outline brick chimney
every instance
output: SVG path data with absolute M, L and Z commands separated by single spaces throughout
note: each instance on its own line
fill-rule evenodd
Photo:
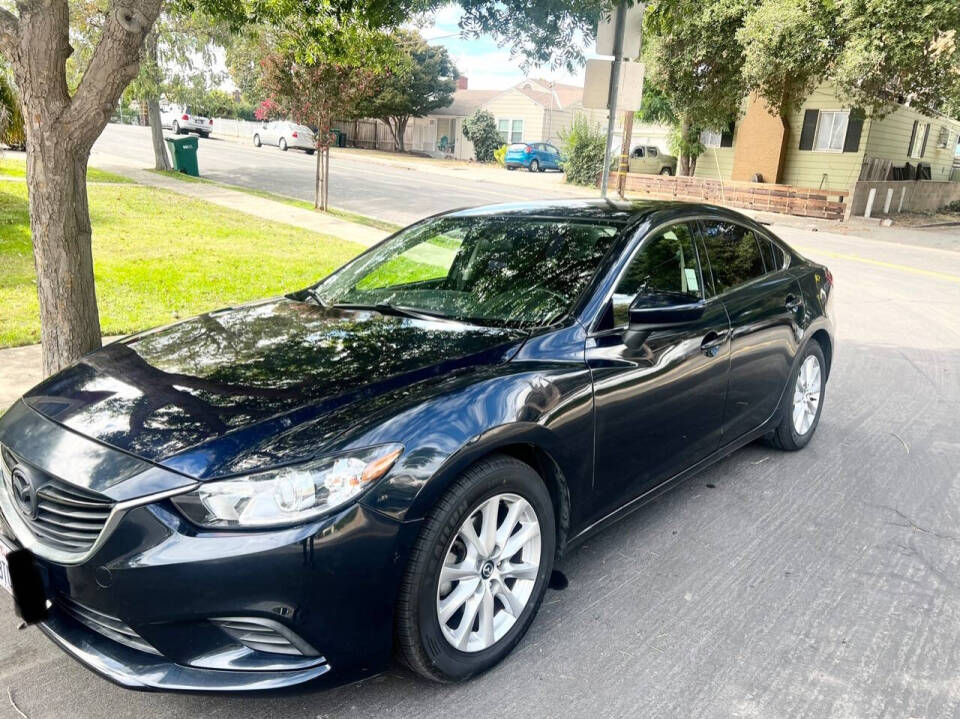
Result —
M 456 86 L 458 90 L 468 90 L 468 78 L 462 75 L 458 77 L 456 82 Z

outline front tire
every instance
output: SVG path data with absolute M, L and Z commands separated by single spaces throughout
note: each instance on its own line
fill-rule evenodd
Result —
M 396 644 L 400 660 L 421 676 L 440 682 L 462 681 L 489 669 L 509 654 L 525 634 L 538 610 L 551 575 L 556 546 L 554 507 L 542 479 L 529 465 L 506 455 L 494 455 L 470 467 L 444 494 L 427 519 L 413 549 L 401 585 L 395 614 Z
M 530 162 L 529 168 L 529 172 L 535 172 L 539 171 L 539 164 L 538 160 L 535 159 Z
M 789 383 L 785 393 L 780 411 L 780 421 L 776 429 L 767 439 L 772 446 L 787 451 L 796 451 L 806 446 L 814 434 L 818 425 L 823 405 L 826 374 L 826 364 L 822 349 L 818 342 L 814 340 L 808 343 L 800 360 L 791 374 Z
M 663 167 L 660 172 L 659 174 L 661 175 L 668 176 L 672 176 L 673 174 L 673 170 L 669 167 Z

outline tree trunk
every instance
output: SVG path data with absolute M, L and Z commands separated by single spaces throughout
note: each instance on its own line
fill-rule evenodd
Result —
M 315 194 L 314 209 L 321 209 L 321 203 L 322 189 L 321 184 L 323 147 L 319 145 L 315 154 L 316 159 L 315 172 Z
M 155 98 L 147 100 L 148 110 L 148 116 L 155 161 L 155 170 L 171 170 L 172 168 L 167 152 L 161 124 L 159 100 Z
M 86 166 L 89 152 L 75 150 L 53 132 L 38 134 L 35 130 L 28 133 L 27 176 L 31 225 L 40 311 L 43 366 L 44 376 L 56 372 L 77 358 L 101 346 L 100 326 L 95 289 L 91 241 L 91 230 L 86 189 Z
M 691 172 L 690 166 L 691 158 L 689 152 L 686 147 L 691 128 L 691 124 L 688 117 L 681 118 L 680 130 L 681 142 L 684 149 L 681 151 L 678 164 L 678 176 L 690 176 Z
M 159 96 L 147 98 L 147 113 L 155 161 L 155 169 L 168 171 L 172 169 L 164 141 L 160 115 Z M 147 35 L 144 45 L 145 56 L 154 72 L 159 73 L 159 66 L 157 40 L 157 33 L 155 29 Z
M 408 116 L 397 117 L 397 133 L 399 149 L 400 152 L 405 152 L 405 131 L 409 118 Z
M 330 178 L 329 167 L 330 147 L 326 146 L 323 151 L 323 155 L 324 159 L 323 164 L 323 174 L 324 178 L 323 187 L 322 210 L 326 212 L 328 208 L 328 199 Z
M 91 146 L 102 131 L 124 89 L 138 72 L 139 55 L 146 35 L 158 15 L 161 0 L 143 0 L 137 3 L 111 2 L 104 15 L 101 38 L 72 97 L 67 88 L 65 64 L 72 51 L 69 42 L 69 7 L 66 0 L 17 3 L 19 17 L 0 6 L 0 51 L 10 61 L 23 108 L 27 151 L 27 182 L 41 324 L 44 374 L 50 375 L 101 344 L 94 280 L 89 212 L 86 190 L 86 166 Z

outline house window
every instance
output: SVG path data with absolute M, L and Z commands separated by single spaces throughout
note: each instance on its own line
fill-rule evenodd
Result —
M 514 119 L 512 122 L 511 135 L 510 142 L 515 143 L 521 142 L 523 139 L 523 119 Z
M 721 145 L 722 132 L 718 130 L 704 130 L 701 134 L 701 142 L 705 147 L 712 148 L 719 148 Z
M 949 129 L 945 126 L 941 126 L 939 131 L 937 143 L 937 148 L 947 148 L 949 143 Z
M 510 142 L 509 133 L 510 121 L 507 119 L 500 119 L 498 122 L 498 131 L 500 135 L 502 140 L 506 143 Z
M 849 117 L 849 111 L 820 111 L 814 142 L 814 149 L 818 151 L 830 151 L 843 152 Z
M 929 123 L 921 123 L 917 122 L 910 154 L 910 158 L 919 158 L 923 157 L 924 146 L 929 130 Z

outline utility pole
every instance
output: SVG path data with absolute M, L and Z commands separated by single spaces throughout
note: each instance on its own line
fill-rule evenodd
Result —
M 608 103 L 609 116 L 606 142 L 601 180 L 601 198 L 606 198 L 608 189 L 609 177 L 612 149 L 612 141 L 615 128 L 619 90 L 625 28 L 626 6 L 625 0 L 620 0 L 617 5 L 615 20 L 614 58 L 610 76 L 609 98 Z
M 632 133 L 635 111 L 633 110 L 627 110 L 624 114 L 624 120 L 620 162 L 619 165 L 619 172 L 617 180 L 617 191 L 620 198 L 624 198 L 625 194 L 627 174 L 629 167 L 629 155 L 631 150 L 632 138 Z M 638 59 L 642 59 L 642 50 L 643 46 L 642 37 L 642 19 L 645 12 L 646 3 L 641 1 L 641 23 L 640 21 L 641 33 L 639 39 Z

